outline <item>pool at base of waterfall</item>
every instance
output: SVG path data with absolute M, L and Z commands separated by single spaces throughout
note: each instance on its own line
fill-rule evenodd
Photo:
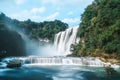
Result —
M 77 57 L 78 58 L 72 57 L 43 57 L 35 56 L 33 57 L 17 57 L 7 58 L 3 59 L 0 65 L 0 80 L 119 80 L 120 78 L 120 68 L 116 68 L 114 69 L 118 72 L 116 73 L 111 75 L 107 75 L 104 67 L 102 67 L 104 63 L 102 62 L 98 59 L 93 58 Z M 6 67 L 7 63 L 10 62 L 16 61 L 17 59 L 21 61 L 22 66 L 19 67 L 15 67 L 11 68 Z
M 120 79 L 120 75 L 119 74 L 115 75 L 117 74 L 113 75 L 109 75 L 105 74 L 104 68 L 97 67 L 79 66 L 22 66 L 24 67 L 16 68 L 0 68 L 0 80 L 118 80 Z M 117 71 L 119 72 L 120 70 L 118 69 Z

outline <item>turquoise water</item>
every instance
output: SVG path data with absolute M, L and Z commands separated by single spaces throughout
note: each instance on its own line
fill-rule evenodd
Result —
M 11 68 L 0 68 L 0 80 L 120 80 L 120 75 L 118 74 L 113 75 L 109 76 L 111 75 L 107 75 L 106 76 L 105 71 L 103 68 L 91 67 L 85 67 L 81 66 L 83 67 L 77 66 L 22 66 L 24 67 L 9 69 Z M 120 71 L 119 69 L 116 71 Z

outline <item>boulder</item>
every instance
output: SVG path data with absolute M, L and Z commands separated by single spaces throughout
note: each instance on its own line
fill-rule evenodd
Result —
M 7 67 L 10 68 L 21 67 L 22 65 L 22 61 L 17 59 L 14 59 L 12 60 L 7 63 Z

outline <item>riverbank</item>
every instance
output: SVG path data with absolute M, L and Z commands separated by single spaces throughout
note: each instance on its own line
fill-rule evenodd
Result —
M 120 66 L 120 59 L 115 58 L 117 59 L 113 58 L 107 58 L 99 57 L 95 57 L 106 63 L 108 63 L 115 64 Z
M 97 57 L 99 56 L 94 56 L 96 57 L 92 57 L 100 60 L 106 64 L 105 66 L 108 66 L 106 67 L 111 66 L 113 67 L 111 68 L 120 68 L 120 59 L 114 57 L 112 58 L 113 57 L 107 58 L 109 57 L 106 58 L 101 56 Z M 88 56 L 91 57 L 93 56 Z M 86 55 L 86 57 L 87 57 L 87 56 Z

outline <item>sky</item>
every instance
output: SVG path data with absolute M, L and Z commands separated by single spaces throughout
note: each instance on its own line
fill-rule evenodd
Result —
M 26 19 L 31 19 L 33 21 L 37 22 L 50 21 L 54 21 L 56 19 L 66 23 L 71 27 L 79 25 L 80 21 L 81 15 L 84 11 L 87 6 L 92 3 L 93 0 L 0 0 L 0 12 L 3 12 L 7 16 L 12 18 L 13 19 L 17 19 L 21 21 L 28 20 Z

